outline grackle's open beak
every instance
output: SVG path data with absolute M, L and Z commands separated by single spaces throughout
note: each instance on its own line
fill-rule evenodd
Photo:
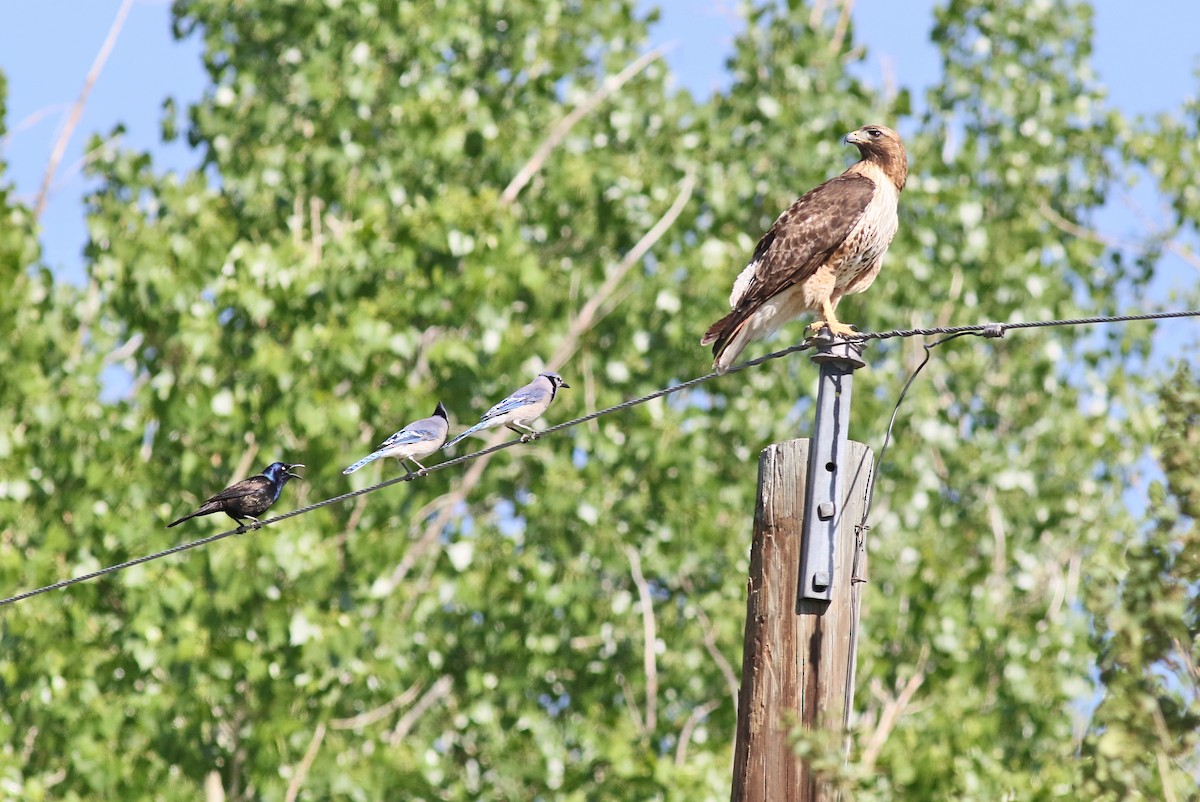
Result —
M 307 467 L 303 464 L 298 464 L 291 464 L 286 466 L 286 471 L 288 476 L 299 479 L 303 480 L 303 476 L 290 472 L 295 468 L 300 468 Z

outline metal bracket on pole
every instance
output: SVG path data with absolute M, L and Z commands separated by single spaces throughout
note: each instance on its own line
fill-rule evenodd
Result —
M 853 371 L 867 364 L 861 357 L 866 343 L 831 335 L 828 328 L 823 328 L 814 338 L 818 350 L 810 359 L 820 367 L 815 423 L 810 447 L 805 500 L 797 608 L 804 600 L 831 601 L 835 545 L 840 524 L 845 491 L 844 474 L 850 416 Z

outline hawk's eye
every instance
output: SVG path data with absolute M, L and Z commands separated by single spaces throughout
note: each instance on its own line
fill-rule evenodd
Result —
M 878 138 L 883 133 L 878 129 L 873 128 L 866 131 L 872 138 Z

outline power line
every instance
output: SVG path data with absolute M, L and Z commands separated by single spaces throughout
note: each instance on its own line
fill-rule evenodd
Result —
M 245 527 L 239 527 L 19 594 L 0 600 L 0 608 L 44 593 L 61 589 L 214 542 L 232 535 L 244 533 L 397 484 L 423 478 L 433 472 L 447 469 L 511 447 L 576 427 L 584 423 L 688 389 L 723 375 L 715 371 L 550 427 L 532 436 L 528 435 L 439 463 L 422 470 L 385 480 L 373 485 L 317 502 Z M 1180 311 L 1042 321 L 972 324 L 961 326 L 895 330 L 854 334 L 846 338 L 851 341 L 868 341 L 919 336 L 950 335 L 937 342 L 926 345 L 926 357 L 906 382 L 892 416 L 878 465 L 882 463 L 901 402 L 916 376 L 929 360 L 933 348 L 951 339 L 967 334 L 999 338 L 1008 330 L 1065 326 L 1073 326 L 1194 317 L 1200 317 L 1200 310 Z M 816 345 L 805 342 L 732 366 L 725 374 L 736 373 L 794 353 L 812 349 Z M 865 515 L 860 529 L 867 527 Z M 874 479 L 869 493 L 874 494 Z
M 860 522 L 856 529 L 856 536 L 860 538 L 870 529 L 869 520 L 876 488 L 886 453 L 891 442 L 893 430 L 902 404 L 915 380 L 931 359 L 933 350 L 943 344 L 959 337 L 970 335 L 997 338 L 1003 336 L 1003 329 L 998 325 L 981 330 L 971 330 L 959 331 L 931 343 L 924 344 L 925 356 L 911 373 L 903 386 L 895 404 L 889 421 L 878 457 L 871 475 L 866 502 Z

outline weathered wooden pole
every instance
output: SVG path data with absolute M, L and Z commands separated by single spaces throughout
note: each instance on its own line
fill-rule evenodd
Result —
M 873 465 L 872 450 L 847 437 L 853 369 L 863 366 L 859 350 L 842 339 L 827 340 L 813 358 L 822 368 L 813 438 L 787 441 L 769 446 L 760 455 L 758 500 L 754 522 L 732 791 L 733 802 L 833 802 L 836 793 L 813 774 L 792 748 L 791 733 L 797 728 L 828 731 L 832 740 L 844 732 L 852 706 L 862 583 L 866 574 L 865 542 L 858 528 L 866 506 Z

